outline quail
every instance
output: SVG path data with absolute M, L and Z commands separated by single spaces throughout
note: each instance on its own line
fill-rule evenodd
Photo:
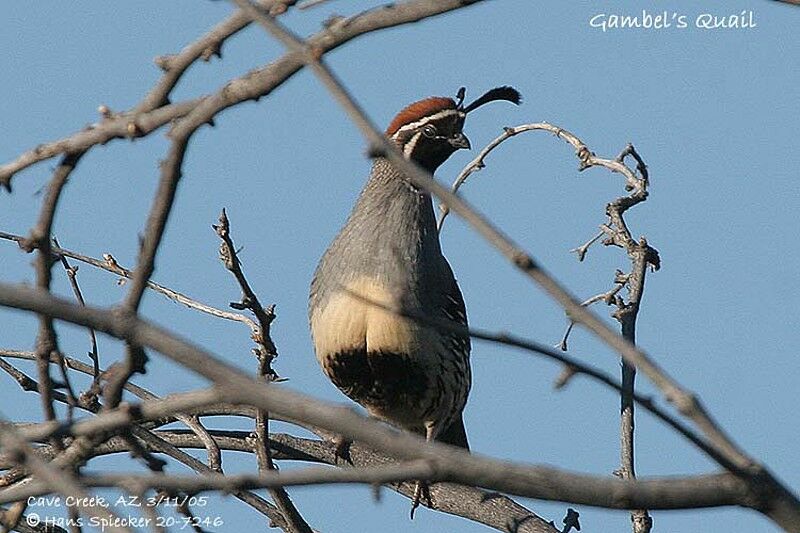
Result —
M 442 253 L 431 196 L 416 187 L 384 157 L 376 157 L 369 178 L 345 224 L 321 258 L 310 286 L 309 321 L 317 359 L 327 377 L 346 395 L 364 407 L 372 415 L 391 424 L 424 435 L 426 439 L 469 449 L 462 414 L 471 385 L 470 340 L 466 332 L 434 326 L 437 320 L 467 326 L 465 304 L 450 265 Z M 432 97 L 408 105 L 392 120 L 385 134 L 406 157 L 432 173 L 458 149 L 470 149 L 470 144 L 462 129 L 467 113 L 491 101 L 504 100 L 519 104 L 521 95 L 511 87 L 494 88 L 469 105 L 463 105 L 464 89 L 459 90 L 458 98 Z M 419 505 L 419 483 L 413 506 Z

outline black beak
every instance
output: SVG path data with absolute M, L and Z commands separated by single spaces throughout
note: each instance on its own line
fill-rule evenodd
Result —
M 453 148 L 458 149 L 471 149 L 471 145 L 469 140 L 463 133 L 459 132 L 453 136 L 448 139 L 449 142 Z

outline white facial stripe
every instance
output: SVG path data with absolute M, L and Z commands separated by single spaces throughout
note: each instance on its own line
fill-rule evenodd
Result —
M 447 109 L 430 116 L 427 116 L 415 122 L 407 124 L 398 129 L 392 136 L 392 139 L 397 139 L 399 135 L 410 130 L 414 130 L 431 121 L 435 121 L 450 115 L 458 115 L 462 113 L 455 109 Z
M 406 143 L 404 150 L 404 156 L 410 159 L 411 155 L 412 154 L 417 143 L 422 134 L 421 132 L 417 132 L 417 133 L 413 135 L 411 139 Z

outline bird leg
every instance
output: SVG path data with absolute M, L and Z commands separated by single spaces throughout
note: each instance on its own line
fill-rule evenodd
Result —
M 426 481 L 418 480 L 415 487 L 410 517 L 413 520 L 416 509 L 419 507 L 422 497 L 425 498 L 428 507 L 433 507 L 429 484 Z M 441 431 L 441 424 L 429 422 L 425 424 L 426 437 L 426 441 L 430 442 L 434 441 Z
M 422 498 L 424 497 L 428 508 L 433 506 L 429 485 L 426 481 L 418 480 L 415 486 L 414 494 L 411 511 L 410 512 L 410 517 L 413 521 L 416 509 L 420 506 Z

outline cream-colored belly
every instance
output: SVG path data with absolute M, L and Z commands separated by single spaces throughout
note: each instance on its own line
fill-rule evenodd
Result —
M 316 354 L 319 361 L 324 367 L 324 356 L 356 348 L 365 349 L 368 353 L 385 352 L 408 354 L 415 354 L 419 352 L 422 328 L 405 318 L 392 311 L 400 308 L 399 299 L 384 286 L 374 280 L 362 278 L 342 288 L 328 300 L 324 307 L 315 311 L 311 318 L 312 331 Z

